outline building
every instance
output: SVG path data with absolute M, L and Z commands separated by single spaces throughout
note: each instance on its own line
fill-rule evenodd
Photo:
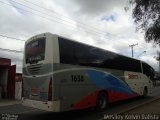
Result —
M 16 65 L 11 65 L 11 59 L 4 58 L 0 58 L 0 99 L 6 98 L 9 99 L 15 99 L 15 83 L 16 69 Z

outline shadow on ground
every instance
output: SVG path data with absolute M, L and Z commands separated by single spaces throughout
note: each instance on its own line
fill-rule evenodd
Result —
M 36 120 L 63 120 L 67 119 L 74 120 L 87 119 L 85 120 L 89 119 L 96 120 L 99 118 L 102 118 L 104 114 L 112 114 L 116 112 L 119 112 L 124 109 L 121 108 L 127 107 L 125 106 L 129 107 L 134 104 L 142 102 L 148 100 L 152 99 L 152 97 L 145 97 L 147 98 L 142 97 L 138 97 L 136 98 L 135 98 L 127 100 L 117 102 L 109 104 L 108 108 L 105 110 L 100 112 L 96 111 L 93 109 L 86 109 L 74 111 L 62 112 L 58 113 L 46 112 L 35 112 L 31 113 L 19 114 L 18 120 L 27 120 L 31 119 Z

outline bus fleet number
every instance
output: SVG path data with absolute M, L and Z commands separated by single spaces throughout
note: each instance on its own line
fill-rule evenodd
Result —
M 81 75 L 71 75 L 72 82 L 84 82 L 84 77 Z

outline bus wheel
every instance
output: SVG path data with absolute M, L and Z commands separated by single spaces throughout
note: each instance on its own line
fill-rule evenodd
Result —
M 148 91 L 147 87 L 144 87 L 143 93 L 143 97 L 146 97 L 148 95 Z
M 97 98 L 97 101 L 96 110 L 100 111 L 105 109 L 107 107 L 108 103 L 107 98 L 107 94 L 105 92 L 101 92 L 101 94 L 100 92 Z

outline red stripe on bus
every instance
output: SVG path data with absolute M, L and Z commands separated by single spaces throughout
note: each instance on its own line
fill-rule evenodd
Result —
M 79 102 L 74 105 L 73 109 L 80 109 L 92 107 L 96 106 L 97 94 L 98 96 L 99 91 L 97 91 L 89 95 L 83 99 Z
M 79 102 L 74 105 L 73 109 L 82 109 L 91 107 L 95 107 L 96 105 L 97 97 L 100 91 L 97 91 L 89 95 L 83 99 Z M 109 103 L 121 100 L 123 100 L 131 98 L 138 96 L 138 94 L 131 95 L 118 92 L 109 90 L 107 91 L 106 89 L 106 91 L 108 94 L 108 101 Z
M 139 95 L 137 94 L 125 94 L 120 92 L 114 91 L 108 91 L 109 97 L 108 102 L 109 100 L 109 103 L 121 100 L 129 99 L 135 97 Z

